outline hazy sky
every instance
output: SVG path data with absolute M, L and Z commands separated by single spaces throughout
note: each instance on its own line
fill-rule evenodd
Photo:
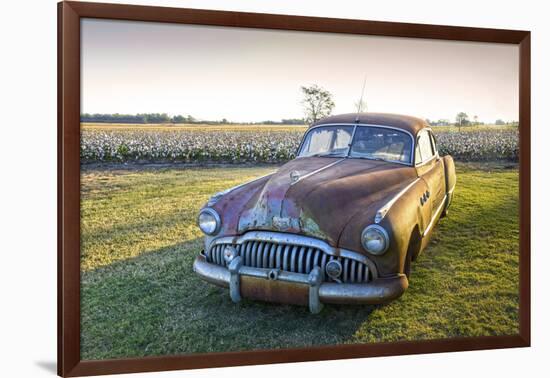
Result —
M 481 121 L 492 122 L 496 119 L 518 120 L 518 48 L 513 45 L 443 41 L 321 33 L 282 31 L 85 19 L 82 23 L 82 113 L 145 113 L 192 114 L 195 118 L 212 120 L 225 118 L 235 121 L 256 121 L 303 117 L 300 86 L 317 84 L 332 92 L 336 106 L 333 114 L 355 111 L 354 103 L 358 101 L 365 75 L 366 82 L 365 98 L 369 111 L 398 113 L 436 120 L 442 118 L 453 120 L 457 112 L 464 111 L 471 116 L 477 115 Z

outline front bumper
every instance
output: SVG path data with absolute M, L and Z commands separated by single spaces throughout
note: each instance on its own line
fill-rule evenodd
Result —
M 204 255 L 200 253 L 194 261 L 193 270 L 204 280 L 216 285 L 229 288 L 231 298 L 234 302 L 238 302 L 244 297 L 269 301 L 307 305 L 312 313 L 317 313 L 321 311 L 323 303 L 342 304 L 379 304 L 388 302 L 401 296 L 408 286 L 408 279 L 402 273 L 390 278 L 378 278 L 366 283 L 357 284 L 351 283 L 343 283 L 323 282 L 320 268 L 316 267 L 308 274 L 289 272 L 276 269 L 267 269 L 244 266 L 239 256 L 232 260 L 228 268 L 207 262 Z

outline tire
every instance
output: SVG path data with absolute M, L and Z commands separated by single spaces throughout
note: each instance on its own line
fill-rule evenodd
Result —
M 411 272 L 412 258 L 412 250 L 410 247 L 409 249 L 406 256 L 404 266 L 403 273 L 406 275 L 407 279 L 410 279 Z
M 411 269 L 412 263 L 419 254 L 420 253 L 421 239 L 417 227 L 415 227 L 411 234 L 403 267 L 403 272 L 409 280 L 411 273 Z
M 446 204 L 443 211 L 442 212 L 440 218 L 444 218 L 449 213 L 449 209 L 452 202 L 453 194 L 454 193 L 450 193 L 449 195 L 448 193 L 448 197 L 446 201 Z

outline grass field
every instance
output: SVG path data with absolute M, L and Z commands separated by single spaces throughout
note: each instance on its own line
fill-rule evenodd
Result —
M 386 306 L 326 306 L 320 315 L 310 315 L 306 308 L 246 301 L 236 305 L 231 302 L 227 291 L 202 282 L 192 273 L 192 261 L 202 245 L 200 230 L 194 225 L 197 211 L 210 195 L 217 191 L 273 170 L 274 166 L 254 167 L 136 169 L 82 169 L 81 220 L 82 224 L 81 291 L 81 359 L 94 359 L 310 346 L 326 344 L 428 339 L 451 337 L 513 334 L 518 332 L 518 168 L 492 164 L 459 164 L 457 168 L 458 180 L 452 212 L 437 225 L 432 243 L 413 265 L 410 287 L 401 298 Z

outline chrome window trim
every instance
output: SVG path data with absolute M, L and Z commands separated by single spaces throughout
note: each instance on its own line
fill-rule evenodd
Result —
M 297 152 L 297 158 L 302 158 L 307 156 L 298 156 L 301 150 L 307 135 L 312 131 L 316 129 L 321 127 L 338 126 L 355 126 L 351 138 L 352 143 L 355 135 L 356 128 L 361 126 L 366 127 L 374 127 L 388 129 L 397 131 L 402 132 L 410 136 L 412 145 L 411 154 L 408 164 L 407 162 L 387 160 L 382 160 L 387 162 L 400 164 L 409 166 L 413 166 L 414 158 L 415 143 L 415 139 L 413 135 L 408 131 L 397 127 L 382 125 L 363 123 L 326 123 L 313 126 L 308 129 L 303 136 Z M 348 151 L 348 155 L 351 149 L 351 142 Z M 355 157 L 347 156 L 346 157 L 353 158 Z
M 415 168 L 422 167 L 430 163 L 435 159 L 440 157 L 437 156 L 432 158 L 426 162 L 415 166 Z M 425 171 L 422 172 L 422 175 L 425 175 L 437 166 L 437 165 L 434 164 Z
M 415 179 L 398 193 L 390 200 L 385 204 L 376 212 L 375 219 L 375 224 L 379 223 L 383 220 L 387 213 L 396 201 L 403 195 L 413 186 L 421 179 L 418 177 Z
M 350 157 L 351 149 L 351 147 L 353 143 L 356 133 L 357 129 L 357 124 L 355 124 L 353 129 L 350 141 L 350 143 L 348 143 L 348 147 L 346 153 L 346 158 Z
M 429 132 L 433 150 L 435 151 L 435 155 L 439 156 L 437 145 L 437 140 L 433 131 L 431 128 L 427 128 L 427 129 Z
M 309 247 L 320 249 L 325 253 L 332 256 L 338 256 L 348 258 L 362 263 L 368 266 L 372 273 L 374 278 L 378 277 L 377 271 L 376 267 L 372 261 L 364 255 L 350 250 L 335 247 L 331 246 L 326 242 L 322 240 L 302 235 L 267 231 L 249 231 L 242 235 L 232 236 L 224 236 L 213 239 L 206 250 L 210 250 L 214 246 L 220 244 L 242 244 L 248 241 L 265 241 L 280 244 L 286 244 Z
M 420 167 L 426 165 L 434 160 L 437 156 L 435 154 L 433 157 L 426 161 L 420 162 L 422 163 L 415 164 L 415 167 Z
M 437 158 L 439 158 L 439 154 L 432 141 L 432 139 L 429 134 L 430 144 L 432 146 L 432 150 L 435 151 L 432 157 L 429 159 L 425 161 L 418 163 L 415 160 L 414 165 L 416 167 L 420 167 L 429 163 L 433 160 Z M 427 132 L 432 133 L 432 129 L 430 128 L 424 128 L 418 132 L 416 137 L 415 150 L 418 146 L 418 140 L 421 135 L 423 132 Z M 416 153 L 411 154 L 415 157 Z

